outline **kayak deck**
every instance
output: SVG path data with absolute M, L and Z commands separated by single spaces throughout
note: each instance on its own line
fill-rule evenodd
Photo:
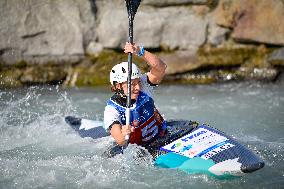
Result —
M 156 166 L 164 168 L 174 168 L 182 170 L 189 173 L 204 173 L 216 176 L 233 175 L 241 175 L 245 173 L 253 172 L 264 167 L 264 162 L 250 150 L 231 137 L 220 131 L 204 124 L 200 125 L 196 122 L 185 120 L 170 120 L 166 122 L 167 128 L 166 135 L 156 140 L 145 147 L 153 157 Z M 111 135 L 103 128 L 103 122 L 90 120 L 67 116 L 64 120 L 82 137 L 90 137 L 94 139 L 105 137 Z M 107 149 L 103 155 L 106 157 L 112 157 L 123 152 L 123 148 L 115 144 Z

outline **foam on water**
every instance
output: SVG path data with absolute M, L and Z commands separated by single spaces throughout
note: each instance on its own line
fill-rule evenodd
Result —
M 61 89 L 57 87 L 33 87 L 24 89 L 0 91 L 0 188 L 134 188 L 234 188 L 278 188 L 284 184 L 284 140 L 283 136 L 284 110 L 283 85 L 237 84 L 206 86 L 167 86 L 158 90 L 156 96 L 158 106 L 167 119 L 178 118 L 196 120 L 200 122 L 206 122 L 234 137 L 262 157 L 267 164 L 263 169 L 240 178 L 229 180 L 220 180 L 204 175 L 190 175 L 183 172 L 169 169 L 155 168 L 152 163 L 149 155 L 142 159 L 136 159 L 140 149 L 134 145 L 130 146 L 123 155 L 119 155 L 111 159 L 106 159 L 101 156 L 106 148 L 114 141 L 109 137 L 97 140 L 86 138 L 80 138 L 64 121 L 64 116 L 73 115 L 102 120 L 103 110 L 106 100 L 110 97 L 111 93 L 103 89 Z

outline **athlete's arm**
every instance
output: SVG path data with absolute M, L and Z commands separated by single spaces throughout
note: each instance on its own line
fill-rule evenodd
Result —
M 125 125 L 123 126 L 120 125 L 122 124 L 113 124 L 110 130 L 111 135 L 115 140 L 117 144 L 122 146 L 124 145 L 126 141 L 125 140 L 125 136 L 130 134 L 130 127 Z
M 130 133 L 130 131 L 129 127 L 121 125 L 119 120 L 120 115 L 118 111 L 113 107 L 109 105 L 108 104 L 105 108 L 104 115 L 104 125 L 106 130 L 109 130 L 111 135 L 119 145 L 124 145 L 125 143 L 125 136 Z
M 145 50 L 145 52 L 143 58 L 151 68 L 149 72 L 147 73 L 149 80 L 152 84 L 159 84 L 162 80 L 165 74 L 165 71 L 167 67 L 165 63 L 157 56 L 153 54 L 148 51 Z
M 167 67 L 165 63 L 157 56 L 145 50 L 144 53 L 143 58 L 151 68 L 149 72 L 147 73 L 149 80 L 152 84 L 159 84 L 162 80 L 165 74 L 165 71 Z M 125 46 L 124 51 L 126 53 L 133 53 L 137 55 L 140 51 L 140 47 L 134 44 L 135 45 L 131 45 L 131 44 L 127 42 Z

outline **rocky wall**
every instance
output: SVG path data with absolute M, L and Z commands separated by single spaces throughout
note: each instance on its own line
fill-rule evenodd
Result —
M 176 1 L 172 0 L 143 0 L 136 15 L 134 25 L 134 38 L 135 42 L 160 55 L 168 65 L 167 74 L 165 81 L 171 82 L 194 83 L 210 83 L 219 81 L 238 80 L 254 80 L 275 81 L 283 70 L 284 59 L 283 55 L 284 39 L 284 4 L 282 0 L 187 0 Z M 124 0 L 1 0 L 0 8 L 0 86 L 18 86 L 34 84 L 57 83 L 74 86 L 94 86 L 108 83 L 108 71 L 113 64 L 128 58 L 122 52 L 122 47 L 127 40 L 128 32 L 128 21 L 126 8 Z

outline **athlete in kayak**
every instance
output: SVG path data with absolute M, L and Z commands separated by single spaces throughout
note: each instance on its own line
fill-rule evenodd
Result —
M 129 142 L 144 146 L 146 146 L 158 138 L 164 135 L 166 127 L 165 122 L 155 106 L 152 92 L 154 87 L 160 83 L 165 75 L 166 65 L 160 58 L 146 50 L 141 46 L 133 45 L 127 42 L 124 48 L 124 53 L 132 53 L 144 59 L 150 67 L 150 72 L 141 75 L 140 69 L 134 64 L 132 64 L 131 89 L 131 112 L 130 121 L 131 125 L 126 125 L 126 117 L 125 113 L 127 104 L 127 88 L 128 62 L 123 62 L 118 64 L 113 67 L 110 72 L 110 77 L 111 87 L 114 94 L 107 102 L 104 113 L 104 121 L 105 129 L 109 131 L 111 135 L 115 140 L 118 145 L 122 146 L 126 143 L 125 136 L 130 134 Z

